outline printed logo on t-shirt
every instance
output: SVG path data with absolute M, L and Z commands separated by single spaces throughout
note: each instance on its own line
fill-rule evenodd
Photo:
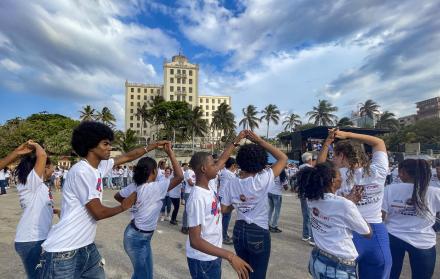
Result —
M 97 182 L 96 189 L 96 190 L 100 192 L 102 192 L 102 179 L 100 178 L 99 177 Z
M 246 200 L 246 196 L 242 194 L 240 196 L 240 200 L 243 202 L 247 201 Z
M 312 228 L 320 232 L 325 233 L 332 227 L 330 221 L 330 217 L 327 216 L 321 212 L 318 208 L 314 207 L 312 209 L 311 224 Z
M 363 206 L 373 204 L 380 202 L 383 194 L 383 192 L 381 188 L 378 184 L 367 184 L 363 185 L 356 185 L 353 187 L 362 187 L 364 191 L 363 192 L 361 200 L 356 204 L 359 206 Z
M 393 202 L 391 204 L 391 208 L 398 214 L 404 215 L 407 216 L 418 216 L 418 214 L 416 208 L 412 199 L 410 198 L 405 201 L 399 200 L 393 200 Z
M 219 205 L 219 197 L 217 193 L 217 192 L 214 191 L 214 198 L 211 204 L 211 213 L 213 216 L 217 216 L 216 224 L 220 223 L 219 222 L 220 217 L 219 212 L 220 212 Z
M 257 201 L 256 197 L 252 196 L 246 196 L 243 194 L 242 194 L 238 197 L 239 199 L 239 201 L 235 200 L 237 204 L 236 208 L 244 214 L 254 210 L 257 203 Z

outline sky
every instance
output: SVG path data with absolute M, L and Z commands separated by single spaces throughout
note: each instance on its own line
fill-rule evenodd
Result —
M 347 116 L 369 98 L 381 105 L 381 110 L 388 110 L 400 116 L 416 113 L 415 102 L 440 95 L 440 1 L 384 0 L 251 0 L 206 1 L 186 0 L 176 1 L 110 0 L 83 1 L 79 0 L 37 0 L 29 1 L 1 0 L 0 5 L 0 124 L 15 117 L 25 117 L 39 112 L 60 113 L 78 120 L 82 107 L 89 105 L 100 110 L 106 105 L 116 115 L 118 128 L 124 129 L 124 82 L 163 83 L 162 62 L 181 52 L 200 67 L 199 95 L 227 95 L 232 97 L 232 107 L 237 123 L 241 120 L 243 108 L 251 104 L 262 110 L 269 104 L 276 104 L 281 112 L 281 119 L 292 113 L 298 114 L 307 122 L 306 113 L 325 98 L 338 108 L 337 117 Z M 270 135 L 275 135 L 283 129 L 282 125 L 271 125 Z M 265 133 L 266 124 L 261 123 L 259 132 Z

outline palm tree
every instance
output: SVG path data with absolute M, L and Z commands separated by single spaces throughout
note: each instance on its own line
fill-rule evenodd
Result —
M 394 131 L 398 129 L 399 127 L 399 123 L 397 119 L 395 118 L 395 114 L 391 112 L 387 111 L 384 111 L 381 115 L 377 123 L 376 124 L 376 128 L 387 129 L 393 130 Z
M 267 124 L 267 134 L 266 138 L 268 139 L 269 128 L 270 122 L 274 122 L 275 125 L 277 125 L 279 120 L 280 111 L 278 109 L 276 105 L 270 104 L 269 105 L 265 107 L 263 111 L 260 112 L 264 114 L 263 115 L 260 119 L 261 122 L 263 119 L 266 120 Z
M 207 120 L 203 119 L 202 118 L 204 114 L 203 111 L 202 107 L 198 106 L 196 106 L 191 112 L 191 118 L 189 122 L 187 123 L 188 125 L 189 131 L 191 132 L 192 144 L 192 148 L 194 151 L 194 137 L 202 137 L 206 134 L 208 129 L 207 124 Z
M 80 116 L 81 121 L 90 121 L 95 120 L 95 109 L 94 109 L 89 105 L 86 106 L 82 108 L 84 109 L 81 111 L 79 111 L 81 115 Z
M 259 124 L 260 120 L 257 116 L 258 113 L 256 107 L 252 105 L 248 105 L 247 107 L 242 109 L 242 110 L 244 117 L 239 123 L 239 126 L 243 126 L 243 130 L 248 128 L 253 131 L 255 128 L 259 128 Z
M 361 104 L 361 106 L 359 110 L 360 116 L 363 116 L 364 118 L 364 125 L 366 125 L 366 118 L 367 116 L 373 120 L 374 122 L 374 115 L 380 113 L 379 110 L 380 106 L 377 103 L 370 99 L 368 99 L 365 103 Z
M 226 103 L 222 103 L 217 109 L 217 110 L 213 112 L 213 116 L 211 126 L 212 129 L 217 130 L 222 130 L 225 136 L 229 136 L 235 129 L 236 125 L 235 124 L 235 117 L 231 110 L 230 106 Z
M 117 148 L 118 148 L 124 153 L 128 152 L 136 147 L 138 144 L 136 133 L 134 130 L 128 129 L 125 133 L 121 131 L 117 131 L 115 134 L 115 144 Z
M 286 131 L 290 130 L 291 132 L 295 131 L 295 130 L 297 126 L 302 124 L 301 119 L 300 121 L 300 116 L 294 113 L 291 114 L 285 118 L 282 124 L 285 125 L 284 130 Z
M 150 100 L 148 104 L 150 108 L 147 119 L 147 123 L 148 122 L 152 125 L 156 126 L 156 139 L 158 139 L 159 135 L 159 128 L 160 124 L 159 121 L 160 115 L 156 115 L 153 113 L 151 113 L 152 110 L 163 102 L 165 102 L 164 98 L 160 96 L 155 96 L 151 102 Z
M 141 122 L 140 136 L 142 137 L 144 136 L 143 132 L 143 128 L 146 124 L 147 122 L 150 118 L 150 114 L 149 112 L 147 103 L 143 103 L 142 106 L 138 107 L 135 116 L 140 118 Z
M 96 116 L 96 119 L 107 125 L 111 127 L 114 127 L 114 123 L 116 120 L 114 115 L 113 115 L 108 107 L 104 107 L 101 112 L 98 112 Z
M 340 119 L 337 124 L 338 127 L 345 127 L 354 126 L 354 123 L 349 119 L 351 118 L 345 117 L 344 117 Z
M 326 100 L 319 100 L 318 106 L 312 108 L 314 109 L 305 115 L 309 116 L 309 121 L 313 120 L 314 124 L 317 125 L 330 126 L 334 125 L 337 120 L 337 116 L 331 113 L 338 111 L 338 108 L 334 106 L 329 102 Z

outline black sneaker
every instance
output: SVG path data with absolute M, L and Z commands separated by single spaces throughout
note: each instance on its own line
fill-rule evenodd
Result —
M 272 232 L 276 233 L 280 233 L 283 231 L 281 230 L 277 227 L 273 227 L 272 230 Z
M 189 234 L 189 229 L 184 227 L 181 228 L 181 233 L 185 234 Z
M 177 220 L 172 220 L 171 219 L 170 224 L 175 225 L 179 224 L 178 223 Z
M 223 239 L 223 244 L 228 245 L 232 245 L 233 243 L 232 237 L 231 239 L 228 235 L 227 237 Z

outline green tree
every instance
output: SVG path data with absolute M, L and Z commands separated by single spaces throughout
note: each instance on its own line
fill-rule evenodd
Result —
M 135 115 L 137 118 L 138 116 L 141 121 L 140 137 L 144 137 L 143 129 L 146 125 L 147 121 L 150 119 L 150 115 L 147 103 L 143 103 L 142 106 L 138 107 Z
M 251 105 L 246 106 L 248 107 L 242 109 L 242 111 L 244 118 L 240 119 L 239 126 L 243 126 L 243 129 L 249 129 L 253 131 L 255 128 L 259 128 L 259 124 L 260 120 L 257 116 L 258 112 L 255 106 Z
M 114 124 L 116 120 L 115 116 L 112 113 L 108 107 L 104 107 L 101 111 L 102 112 L 98 112 L 95 119 L 113 128 L 115 124 Z
M 261 112 L 263 115 L 260 119 L 261 122 L 263 119 L 266 120 L 267 126 L 267 130 L 266 137 L 268 140 L 269 128 L 270 122 L 272 122 L 276 125 L 278 124 L 280 112 L 277 106 L 272 104 L 270 104 L 264 108 Z
M 314 124 L 320 126 L 320 125 L 325 126 L 331 126 L 335 124 L 337 120 L 337 116 L 332 113 L 337 112 L 338 108 L 337 107 L 332 105 L 329 101 L 325 100 L 319 100 L 318 106 L 312 108 L 314 109 L 306 114 L 309 116 L 309 121 L 313 121 Z
M 202 119 L 203 115 L 203 111 L 201 107 L 200 106 L 196 106 L 191 112 L 191 116 L 188 123 L 189 129 L 188 129 L 191 134 L 192 145 L 193 151 L 194 149 L 194 138 L 197 137 L 204 137 L 205 135 L 208 131 L 208 125 L 206 120 Z
M 387 129 L 393 130 L 394 131 L 398 129 L 399 127 L 399 123 L 397 119 L 395 118 L 395 114 L 391 112 L 387 111 L 386 111 L 382 113 L 377 123 L 376 124 L 376 128 Z
M 349 127 L 354 126 L 354 123 L 349 119 L 351 118 L 345 117 L 344 117 L 340 119 L 337 124 L 338 127 Z
M 125 133 L 121 131 L 119 131 L 115 132 L 115 139 L 114 143 L 116 148 L 117 148 L 124 153 L 128 152 L 138 146 L 138 141 L 136 133 L 134 130 L 128 129 Z
M 215 130 L 219 130 L 223 131 L 223 134 L 228 138 L 234 131 L 236 126 L 235 123 L 235 117 L 231 110 L 230 106 L 226 103 L 222 103 L 217 109 L 217 110 L 213 112 L 213 117 L 211 125 L 211 128 Z
M 291 131 L 291 132 L 295 131 L 295 130 L 297 126 L 302 124 L 301 120 L 299 115 L 293 113 L 291 114 L 285 118 L 282 124 L 285 125 L 284 130 L 287 131 Z
M 374 101 L 370 99 L 368 99 L 365 103 L 361 104 L 361 106 L 359 110 L 360 116 L 364 117 L 364 125 L 365 127 L 367 123 L 365 122 L 367 121 L 366 117 L 370 117 L 373 121 L 374 119 L 375 114 L 379 114 L 380 112 L 379 110 L 380 106 Z
M 95 120 L 96 115 L 95 114 L 95 109 L 93 108 L 89 105 L 83 107 L 82 111 L 78 111 L 80 112 L 80 117 L 81 121 L 91 121 Z

